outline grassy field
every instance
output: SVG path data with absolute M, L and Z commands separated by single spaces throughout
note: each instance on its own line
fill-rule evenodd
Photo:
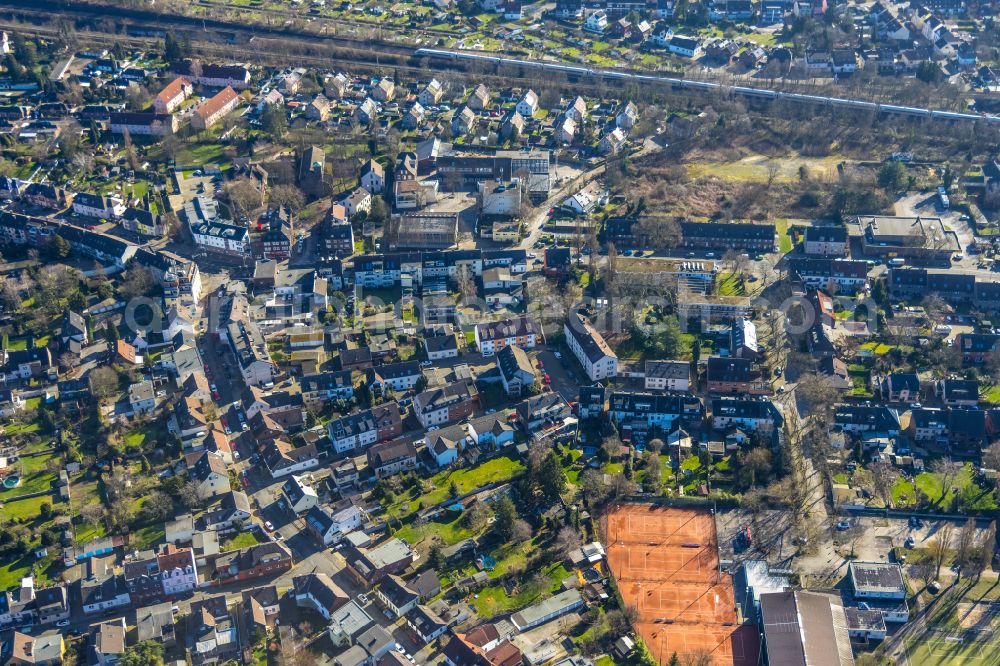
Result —
M 966 464 L 947 489 L 942 487 L 942 479 L 940 475 L 932 472 L 924 472 L 915 476 L 915 485 L 928 497 L 931 504 L 937 507 L 950 507 L 957 487 L 959 496 L 968 488 L 975 485 L 972 464 Z M 915 494 L 914 483 L 900 479 L 893 489 L 893 500 L 896 507 L 913 505 L 915 501 Z
M 415 547 L 427 539 L 436 539 L 446 545 L 452 545 L 474 534 L 462 525 L 462 513 L 456 512 L 445 512 L 435 519 L 428 521 L 421 525 L 409 524 L 398 531 L 395 536 L 403 539 Z
M 548 583 L 545 588 L 537 588 L 531 589 L 527 585 L 515 590 L 515 594 L 509 596 L 502 585 L 487 587 L 480 591 L 472 602 L 481 616 L 491 617 L 499 613 L 512 611 L 526 607 L 540 599 L 558 591 L 561 586 L 561 581 L 571 574 L 560 562 L 546 566 L 541 571 Z
M 509 480 L 524 470 L 524 465 L 518 460 L 507 457 L 497 457 L 471 468 L 442 472 L 431 478 L 432 490 L 416 498 L 396 503 L 392 508 L 397 509 L 403 504 L 410 504 L 410 510 L 414 510 L 419 502 L 425 509 L 448 500 L 452 483 L 456 484 L 459 494 L 463 494 L 483 485 L 499 481 Z M 407 515 L 408 510 L 397 515 Z
M 142 528 L 132 533 L 131 538 L 131 546 L 136 549 L 141 550 L 148 549 L 160 542 L 165 538 L 165 529 L 163 524 L 158 524 L 153 526 Z
M 790 252 L 793 248 L 793 243 L 788 231 L 788 219 L 781 219 L 776 221 L 776 228 L 779 238 L 779 251 L 784 254 Z
M 977 583 L 963 582 L 960 586 L 945 590 L 939 599 L 935 600 L 927 619 L 927 630 L 911 636 L 906 642 L 907 663 L 936 666 L 994 666 L 1000 663 L 998 652 L 1000 644 L 996 630 L 1000 621 L 1000 586 L 991 580 L 981 580 Z
M 722 296 L 741 296 L 745 295 L 745 286 L 743 281 L 736 273 L 720 273 L 718 277 L 718 293 Z
M 992 404 L 1000 403 L 1000 385 L 994 385 L 986 389 L 981 391 L 981 398 L 982 400 Z
M 38 516 L 40 512 L 40 508 L 43 503 L 55 504 L 55 499 L 51 496 L 43 495 L 41 496 L 24 499 L 7 500 L 3 505 L 2 512 L 5 518 L 17 520 L 33 518 Z
M 246 548 L 257 544 L 261 542 L 257 535 L 257 530 L 250 530 L 241 532 L 232 538 L 224 542 L 221 546 L 221 551 L 228 551 Z

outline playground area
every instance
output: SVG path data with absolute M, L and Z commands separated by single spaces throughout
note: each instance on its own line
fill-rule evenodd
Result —
M 608 545 L 607 552 L 610 569 L 617 582 L 625 604 L 636 606 L 638 613 L 637 628 L 658 663 L 667 663 L 676 651 L 682 662 L 707 656 L 713 666 L 743 666 L 758 663 L 759 644 L 755 627 L 738 623 L 732 580 L 729 574 L 720 570 L 714 517 L 708 509 L 670 507 L 645 504 L 621 504 L 613 507 L 604 517 Z

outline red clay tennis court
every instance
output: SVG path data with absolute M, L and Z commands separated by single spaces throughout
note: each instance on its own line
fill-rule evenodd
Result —
M 758 663 L 759 643 L 756 630 L 752 626 L 738 624 L 732 581 L 729 574 L 720 570 L 714 517 L 708 509 L 671 507 L 646 504 L 620 504 L 612 507 L 605 516 L 608 562 L 626 604 L 636 606 L 639 617 L 636 628 L 659 663 L 666 663 L 675 651 L 679 656 L 701 652 L 711 655 L 713 665 L 742 666 Z

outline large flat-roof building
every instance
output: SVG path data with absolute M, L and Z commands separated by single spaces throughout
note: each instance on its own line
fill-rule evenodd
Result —
M 454 213 L 420 213 L 394 216 L 392 226 L 394 232 L 391 244 L 393 249 L 434 250 L 446 249 L 456 246 L 458 237 L 458 215 Z
M 906 587 L 903 579 L 901 566 L 897 564 L 876 562 L 850 562 L 849 567 L 849 577 L 855 597 L 867 599 L 882 599 L 901 600 L 906 598 Z
M 960 244 L 954 231 L 947 229 L 941 218 L 931 217 L 870 216 L 858 216 L 858 222 L 862 232 L 861 241 L 863 252 L 869 255 L 889 255 L 897 257 L 906 257 L 930 259 L 948 259 L 952 253 L 960 251 Z
M 767 660 L 769 664 L 794 665 L 853 666 L 854 662 L 845 612 L 839 596 L 802 591 L 783 591 L 761 594 L 760 599 L 761 617 Z

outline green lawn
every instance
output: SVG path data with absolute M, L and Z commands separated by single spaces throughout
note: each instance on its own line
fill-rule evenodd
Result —
M 788 232 L 788 219 L 780 219 L 776 221 L 776 230 L 779 236 L 779 251 L 784 254 L 789 252 L 793 249 L 793 245 L 791 237 Z
M 431 478 L 432 490 L 419 497 L 409 500 L 405 499 L 395 504 L 393 508 L 398 508 L 403 504 L 409 504 L 411 511 L 416 509 L 417 503 L 421 503 L 425 509 L 448 500 L 452 483 L 457 486 L 459 494 L 463 494 L 483 485 L 494 482 L 508 480 L 521 473 L 526 468 L 522 462 L 509 457 L 501 456 L 487 461 L 475 467 L 443 472 Z M 405 515 L 410 512 L 406 512 L 398 515 Z
M 908 663 L 924 666 L 948 666 L 993 665 L 997 664 L 996 657 L 997 642 L 995 634 L 990 634 L 988 640 L 975 640 L 970 636 L 956 632 L 952 635 L 941 635 L 924 632 L 916 634 L 915 638 L 906 642 Z
M 228 551 L 246 548 L 257 544 L 261 542 L 256 535 L 258 530 L 247 530 L 240 533 L 223 543 L 220 547 L 222 551 Z
M 20 496 L 45 491 L 51 489 L 56 479 L 56 475 L 47 471 L 42 468 L 41 470 L 27 471 L 23 473 L 21 484 L 17 487 L 13 488 L 0 487 L 0 500 L 7 500 Z M 46 458 L 43 456 L 39 457 L 29 458 L 24 459 L 32 462 L 32 464 L 37 464 L 37 458 Z
M 136 549 L 141 550 L 148 549 L 155 545 L 165 538 L 165 530 L 163 524 L 161 523 L 156 525 L 143 528 L 137 530 L 131 534 L 131 546 Z
M 27 349 L 29 340 L 27 336 L 20 336 L 22 337 L 8 338 L 6 349 L 9 351 L 22 351 Z
M 43 503 L 48 503 L 53 506 L 56 502 L 55 497 L 42 495 L 43 496 L 5 501 L 2 508 L 2 513 L 5 518 L 16 520 L 34 518 L 39 516 L 40 508 Z
M 877 355 L 882 355 L 886 354 L 893 349 L 893 346 L 882 343 L 873 341 L 862 344 L 858 349 L 869 351 Z
M 926 621 L 928 630 L 912 634 L 905 643 L 908 663 L 947 666 L 985 666 L 1000 663 L 996 656 L 1000 642 L 995 631 L 997 620 L 987 607 L 980 624 L 975 627 L 971 615 L 974 604 L 995 604 L 1000 591 L 1000 587 L 991 580 L 982 579 L 977 583 L 966 579 L 958 586 L 945 589 L 933 603 Z M 983 629 L 981 633 L 975 629 Z
M 981 392 L 981 398 L 982 400 L 992 404 L 1000 403 L 1000 385 L 994 385 L 986 389 Z
M 18 588 L 23 577 L 30 575 L 32 566 L 37 559 L 30 553 L 23 558 L 3 564 L 0 568 L 0 590 L 9 590 Z
M 499 613 L 510 612 L 526 607 L 560 590 L 562 580 L 571 574 L 561 562 L 547 566 L 541 570 L 549 584 L 547 589 L 541 591 L 521 588 L 512 596 L 508 596 L 502 585 L 488 587 L 481 590 L 471 602 L 476 608 L 478 613 L 485 617 L 491 617 Z
M 960 495 L 966 488 L 975 487 L 972 464 L 966 464 L 947 489 L 942 489 L 942 480 L 940 475 L 932 472 L 923 472 L 915 477 L 916 486 L 929 498 L 929 502 L 936 508 L 950 508 L 954 495 L 954 488 L 958 488 Z M 912 506 L 915 502 L 914 483 L 900 479 L 893 489 L 893 501 L 896 506 Z
M 20 434 L 25 435 L 31 432 L 36 432 L 43 426 L 33 421 L 30 423 L 13 423 L 2 428 L 5 435 L 16 435 Z
M 452 545 L 473 535 L 471 531 L 462 526 L 462 513 L 456 512 L 445 512 L 437 519 L 428 521 L 422 525 L 408 524 L 398 531 L 394 535 L 415 546 L 427 539 L 437 539 L 445 545 Z
M 720 296 L 741 296 L 745 295 L 745 285 L 742 279 L 734 273 L 719 273 L 718 292 Z

